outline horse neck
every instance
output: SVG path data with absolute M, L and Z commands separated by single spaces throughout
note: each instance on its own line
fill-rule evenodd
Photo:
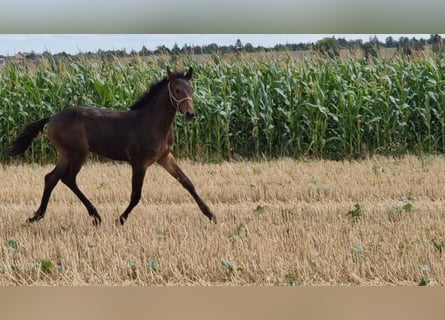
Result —
M 142 109 L 144 114 L 142 117 L 148 126 L 157 127 L 161 133 L 166 134 L 171 130 L 172 124 L 175 117 L 176 111 L 171 104 L 167 87 L 155 97 L 151 103 L 151 106 L 146 106 L 148 107 Z

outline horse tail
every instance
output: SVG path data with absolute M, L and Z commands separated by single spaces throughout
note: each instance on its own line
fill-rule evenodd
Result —
M 42 132 L 44 127 L 50 119 L 50 117 L 46 117 L 40 120 L 27 124 L 20 134 L 12 142 L 8 151 L 8 156 L 15 156 L 19 155 L 23 153 L 28 149 L 31 144 L 33 140 L 38 134 Z

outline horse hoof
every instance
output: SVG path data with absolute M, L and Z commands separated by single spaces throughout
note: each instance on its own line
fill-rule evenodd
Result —
M 93 220 L 93 225 L 97 227 L 100 226 L 101 222 L 101 218 L 99 217 L 95 217 Z
M 125 225 L 124 224 L 126 220 L 124 217 L 119 217 L 116 221 L 116 225 L 119 226 Z
M 31 224 L 32 223 L 34 223 L 42 219 L 44 217 L 40 216 L 35 216 L 28 218 L 26 221 Z
M 215 215 L 213 215 L 208 219 L 211 219 L 209 220 L 215 224 L 217 224 L 217 219 Z

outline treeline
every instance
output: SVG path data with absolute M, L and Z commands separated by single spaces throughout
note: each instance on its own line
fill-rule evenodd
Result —
M 126 49 L 114 50 L 102 50 L 100 49 L 96 52 L 86 52 L 81 54 L 85 56 L 114 57 L 144 56 L 163 55 L 179 55 L 221 54 L 233 54 L 240 53 L 298 51 L 307 51 L 312 50 L 332 58 L 339 56 L 341 50 L 364 50 L 365 57 L 378 56 L 380 48 L 396 48 L 397 51 L 405 55 L 410 55 L 425 50 L 426 46 L 430 45 L 434 53 L 443 53 L 444 49 L 444 38 L 437 34 L 431 34 L 429 39 L 401 37 L 397 40 L 390 36 L 383 41 L 379 41 L 377 37 L 372 37 L 367 41 L 359 40 L 347 40 L 343 38 L 330 37 L 319 40 L 314 43 L 282 44 L 278 44 L 272 47 L 255 46 L 250 43 L 244 43 L 239 39 L 232 45 L 220 45 L 213 43 L 204 46 L 186 44 L 181 47 L 175 43 L 173 47 L 169 48 L 164 45 L 159 46 L 153 50 L 147 49 L 144 45 L 140 51 L 132 50 L 128 52 Z M 71 56 L 63 52 L 53 55 L 56 57 Z

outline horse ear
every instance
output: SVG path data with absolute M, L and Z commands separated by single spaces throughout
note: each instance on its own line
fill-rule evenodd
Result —
M 189 69 L 186 75 L 185 74 L 185 78 L 188 80 L 191 80 L 193 76 L 193 68 L 191 67 L 189 67 Z
M 168 80 L 170 80 L 174 79 L 175 76 L 174 75 L 171 71 L 169 67 L 167 67 L 167 74 Z

